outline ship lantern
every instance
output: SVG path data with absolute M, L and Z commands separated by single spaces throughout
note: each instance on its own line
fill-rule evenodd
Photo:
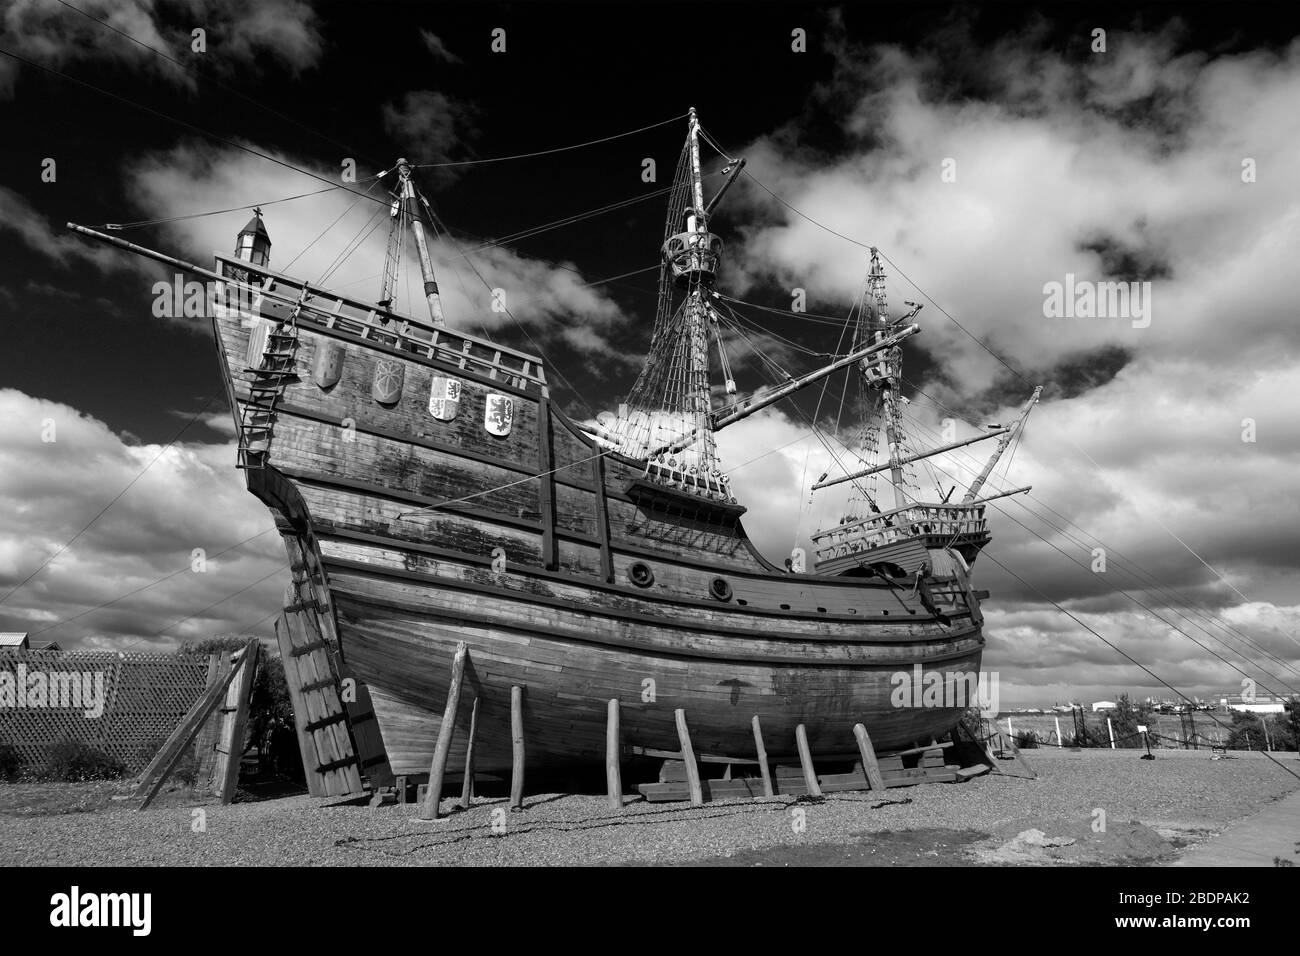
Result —
M 271 242 L 262 218 L 260 207 L 254 209 L 254 215 L 238 235 L 235 256 L 256 266 L 264 267 L 268 265 Z

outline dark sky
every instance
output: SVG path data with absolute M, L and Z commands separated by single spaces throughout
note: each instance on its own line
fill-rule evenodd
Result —
M 835 11 L 809 4 L 367 4 L 327 4 L 319 9 L 327 46 L 321 64 L 293 77 L 264 52 L 255 65 L 221 69 L 214 59 L 195 58 L 202 68 L 265 106 L 264 110 L 204 80 L 192 92 L 131 66 L 67 64 L 67 73 L 216 134 L 279 149 L 307 164 L 335 165 L 338 156 L 355 155 L 363 170 L 388 166 L 405 147 L 385 134 L 379 103 L 429 86 L 473 104 L 473 136 L 450 149 L 453 159 L 505 155 L 593 139 L 697 108 L 708 130 L 733 149 L 794 120 L 801 120 L 799 149 L 833 155 L 840 145 L 836 118 L 820 103 L 809 109 L 811 91 L 830 77 L 834 62 L 821 40 L 831 17 L 841 18 L 848 33 L 924 49 L 959 25 L 977 42 L 1038 25 L 1047 48 L 1078 49 L 1091 25 L 1151 24 L 1176 16 L 1187 24 L 1189 43 L 1233 50 L 1287 34 L 1296 15 L 1251 4 L 1163 6 L 1056 5 L 1048 22 L 1032 6 L 850 5 Z M 140 301 L 131 279 L 61 265 L 3 235 L 0 280 L 16 297 L 0 304 L 6 339 L 0 354 L 0 382 L 93 411 L 111 426 L 152 442 L 172 437 L 176 411 L 194 411 L 220 386 L 207 344 L 181 327 L 150 322 L 122 302 Z M 189 130 L 64 79 L 25 68 L 15 98 L 3 106 L 8 139 L 0 158 L 0 178 L 55 223 L 70 219 L 94 225 L 137 218 L 114 172 L 147 151 L 166 148 Z M 598 146 L 530 160 L 471 168 L 451 183 L 427 183 L 442 218 L 464 235 L 495 236 L 637 194 L 641 156 L 653 155 L 670 168 L 684 131 L 679 124 Z M 650 202 L 516 244 L 527 255 L 576 263 L 592 279 L 655 264 L 663 214 L 660 202 Z M 650 272 L 607 287 L 610 294 L 638 318 L 642 343 L 648 338 L 656 276 Z M 627 384 L 594 378 L 581 356 L 551 355 L 580 390 L 608 403 Z M 952 95 L 981 90 L 981 49 L 973 42 L 953 51 Z M 463 63 L 451 65 L 431 60 L 420 31 L 433 30 Z M 68 309 L 58 289 L 82 291 L 99 304 Z M 790 33 L 797 26 L 809 32 L 809 52 L 792 56 Z M 44 185 L 38 176 L 45 156 L 58 159 L 58 183 Z M 507 53 L 490 52 L 490 31 L 507 29 Z M 103 46 L 130 44 L 106 29 L 96 28 Z M 146 229 L 129 236 L 144 245 L 167 241 Z M 919 349 L 910 364 L 918 377 L 931 366 Z M 801 335 L 829 349 L 823 329 Z M 723 210 L 714 225 L 726 237 L 731 227 Z M 206 56 L 221 58 L 219 41 Z

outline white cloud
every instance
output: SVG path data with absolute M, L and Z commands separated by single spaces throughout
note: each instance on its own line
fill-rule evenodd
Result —
M 450 64 L 458 64 L 462 62 L 461 58 L 452 53 L 446 46 L 443 40 L 431 31 L 427 30 L 421 30 L 420 35 L 427 49 L 436 60 Z
M 9 232 L 30 249 L 57 262 L 61 266 L 68 269 L 79 263 L 88 263 L 103 273 L 118 271 L 132 272 L 143 275 L 152 275 L 152 270 L 136 257 L 121 254 L 107 246 L 89 242 L 66 228 L 62 222 L 53 222 L 43 215 L 18 193 L 0 185 L 0 205 L 5 211 L 0 217 L 0 233 Z M 58 293 L 55 286 L 41 286 L 29 283 L 27 288 L 29 292 Z
M 136 43 L 53 0 L 11 0 L 0 15 L 0 25 L 10 46 L 31 59 L 57 69 L 72 63 L 115 63 L 141 70 L 184 89 L 194 90 L 198 82 L 195 75 L 145 47 L 208 72 L 228 76 L 274 64 L 296 74 L 315 65 L 323 51 L 319 23 L 311 3 L 300 0 L 223 0 L 217 3 L 192 0 L 78 0 L 76 7 L 140 42 Z M 20 68 L 7 58 L 0 62 L 0 96 L 12 95 Z M 198 27 L 206 30 L 206 53 L 192 52 L 192 31 Z
M 99 421 L 66 405 L 0 389 L 0 596 L 6 594 L 69 541 L 115 495 L 157 458 L 134 486 L 50 564 L 0 605 L 2 629 L 32 632 L 33 639 L 57 641 L 65 647 L 167 647 L 181 641 L 241 630 L 277 608 L 289 575 L 277 534 L 266 509 L 243 488 L 233 444 L 178 443 L 158 458 L 162 446 L 131 444 Z M 268 575 L 264 582 L 184 623 L 174 623 Z M 90 610 L 183 568 L 183 572 L 101 610 Z M 202 547 L 209 559 L 204 573 L 189 571 L 193 549 Z M 218 553 L 247 538 L 254 540 L 222 556 Z M 54 442 L 42 441 L 52 421 Z M 268 634 L 269 623 L 263 622 L 258 632 Z
M 463 150 L 468 140 L 474 136 L 474 110 L 470 105 L 441 92 L 429 90 L 408 91 L 399 102 L 386 103 L 382 108 L 384 128 L 401 153 L 414 164 L 440 164 L 464 159 Z M 456 167 L 426 171 L 425 175 L 433 175 L 442 183 L 454 178 Z
M 760 139 L 742 150 L 753 174 L 809 216 L 840 232 L 875 244 L 965 324 L 1023 367 L 1040 369 L 1105 346 L 1196 356 L 1207 340 L 1225 336 L 1225 311 L 1234 315 L 1230 328 L 1250 327 L 1250 335 L 1231 342 L 1235 355 L 1266 363 L 1296 337 L 1284 275 L 1289 250 L 1300 243 L 1300 203 L 1287 170 L 1300 145 L 1300 128 L 1287 120 L 1300 96 L 1300 41 L 1279 55 L 1264 53 L 1201 59 L 1173 56 L 1169 38 L 1127 34 L 1110 38 L 1113 52 L 1077 69 L 1055 52 L 1034 52 L 1015 37 L 980 59 L 998 65 L 989 97 L 948 100 L 939 83 L 948 64 L 940 55 L 910 53 L 891 46 L 839 47 L 840 71 L 824 95 L 838 110 L 849 146 L 829 159 L 800 148 L 797 126 Z M 866 253 L 776 205 L 765 193 L 742 180 L 743 196 L 767 218 L 745 229 L 737 260 L 741 288 L 770 276 L 783 287 L 801 286 L 824 308 L 849 302 L 861 285 Z M 1107 258 L 1126 251 L 1155 266 L 1153 322 L 1146 330 L 1121 321 L 1044 319 L 1042 286 L 1069 273 L 1104 280 Z M 923 347 L 942 357 L 956 384 L 977 392 L 1001 369 L 931 306 L 922 313 Z M 894 302 L 917 295 L 897 273 L 890 283 Z M 1257 162 L 1258 182 L 1242 183 L 1241 162 L 1246 156 Z M 956 160 L 956 182 L 941 181 L 941 163 Z
M 579 351 L 618 357 L 609 340 L 625 319 L 617 304 L 598 288 L 584 287 L 585 279 L 572 263 L 551 263 L 529 258 L 505 247 L 476 248 L 473 243 L 436 238 L 429 244 L 445 312 L 450 325 L 472 332 L 486 331 L 516 334 L 516 320 L 542 343 L 560 338 Z M 378 299 L 390 218 L 384 183 L 368 191 L 385 202 L 362 199 L 342 189 L 263 209 L 272 244 L 271 267 L 365 300 Z M 145 215 L 164 217 L 259 202 L 325 188 L 321 182 L 248 154 L 185 144 L 145 157 L 128 171 L 129 193 Z M 210 263 L 209 251 L 229 252 L 251 213 L 243 211 L 167 224 L 165 233 L 199 264 Z M 395 290 L 395 307 L 418 318 L 428 318 L 413 240 L 407 235 L 403 255 L 403 271 Z M 271 154 L 333 180 L 341 171 L 323 168 L 301 158 Z M 371 184 L 365 179 L 380 170 L 357 170 L 361 184 L 347 187 L 361 193 Z M 503 289 L 506 312 L 493 310 L 493 289 Z M 357 248 L 330 271 L 356 239 L 369 235 Z M 142 307 L 148 289 L 142 287 Z

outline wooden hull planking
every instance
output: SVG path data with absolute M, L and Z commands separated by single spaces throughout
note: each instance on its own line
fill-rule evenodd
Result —
M 753 549 L 739 521 L 653 511 L 631 500 L 625 489 L 642 474 L 633 463 L 599 452 L 538 390 L 492 379 L 493 373 L 408 355 L 345 332 L 300 323 L 295 368 L 281 395 L 266 468 L 248 471 L 250 489 L 271 508 L 293 554 L 314 566 L 323 632 L 337 638 L 349 668 L 369 689 L 394 774 L 426 773 L 439 731 L 456 643 L 465 640 L 470 651 L 450 767 L 461 766 L 472 699 L 480 701 L 475 765 L 485 772 L 509 770 L 511 686 L 524 687 L 528 764 L 541 767 L 603 760 L 607 701 L 619 699 L 624 745 L 676 751 L 675 708 L 685 708 L 696 752 L 743 757 L 754 751 L 750 720 L 759 715 L 772 760 L 794 755 L 795 726 L 804 723 L 813 752 L 852 750 L 853 724 L 864 723 L 879 750 L 901 747 L 947 734 L 961 712 L 956 708 L 891 706 L 891 676 L 919 664 L 936 670 L 978 672 L 983 641 L 977 602 L 964 582 L 931 582 L 926 592 L 878 579 L 793 575 L 768 563 Z M 243 374 L 253 317 L 228 314 L 213 321 L 236 420 L 249 395 Z M 427 406 L 433 376 L 453 376 L 463 383 L 460 410 L 450 423 L 433 418 Z M 397 401 L 382 406 L 371 395 L 376 362 L 396 358 L 404 365 L 404 383 Z M 510 434 L 498 437 L 485 430 L 482 409 L 488 392 L 510 395 L 515 411 Z M 321 389 L 310 378 L 318 348 L 344 349 L 338 382 Z M 642 588 L 630 581 L 634 565 L 650 566 L 654 581 Z M 710 588 L 720 576 L 731 592 L 724 602 Z

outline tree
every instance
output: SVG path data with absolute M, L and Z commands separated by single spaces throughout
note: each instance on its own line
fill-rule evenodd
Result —
M 1134 704 L 1127 692 L 1118 696 L 1115 709 L 1110 716 L 1114 730 L 1117 746 L 1125 748 L 1144 748 L 1144 741 L 1138 730 L 1138 725 L 1148 723 L 1151 708 L 1147 703 Z

